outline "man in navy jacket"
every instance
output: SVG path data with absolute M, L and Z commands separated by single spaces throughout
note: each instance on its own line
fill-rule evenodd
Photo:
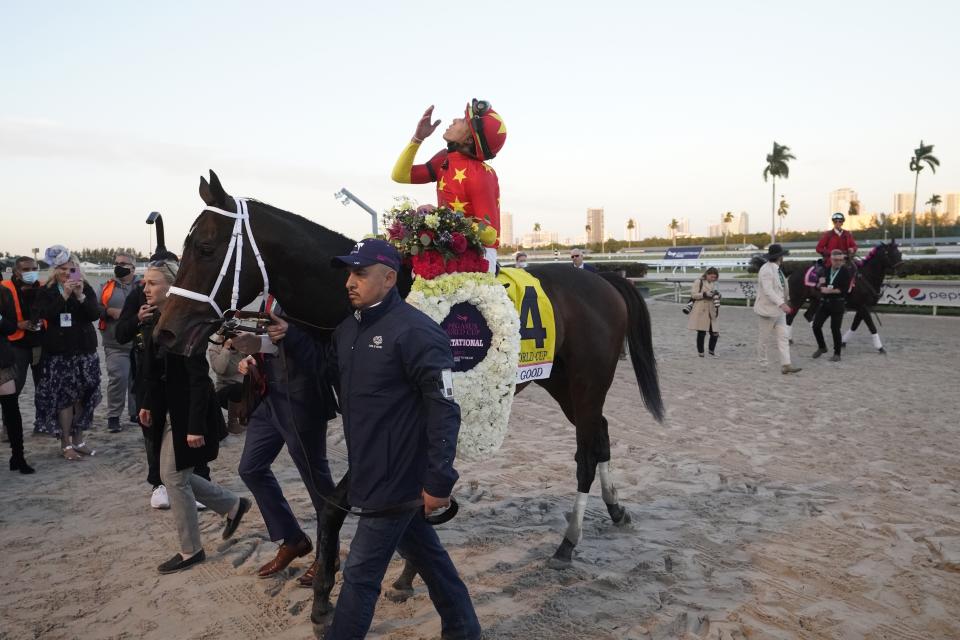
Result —
M 343 572 L 344 580 L 327 640 L 363 638 L 369 630 L 384 575 L 395 550 L 419 569 L 442 621 L 442 638 L 479 639 L 481 630 L 467 589 L 424 514 L 446 506 L 458 475 L 453 466 L 460 423 L 460 407 L 453 401 L 451 370 L 454 364 L 447 335 L 435 322 L 402 300 L 395 287 L 401 259 L 394 248 L 383 240 L 363 240 L 350 255 L 333 258 L 334 265 L 350 269 L 347 290 L 355 313 L 342 322 L 333 335 L 340 382 L 341 408 L 349 458 L 351 483 L 348 502 L 362 510 L 388 512 L 374 517 L 360 517 Z

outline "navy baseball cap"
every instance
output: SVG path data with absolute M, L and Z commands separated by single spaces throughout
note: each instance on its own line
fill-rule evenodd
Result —
M 396 271 L 400 271 L 400 256 L 396 249 L 386 241 L 378 239 L 366 239 L 357 243 L 349 255 L 332 257 L 330 266 L 339 267 L 361 267 L 376 264 L 382 264 Z

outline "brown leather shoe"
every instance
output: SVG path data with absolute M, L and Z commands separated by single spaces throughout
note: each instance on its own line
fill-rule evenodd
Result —
M 312 588 L 314 579 L 320 565 L 319 559 L 316 559 L 310 566 L 305 573 L 298 577 L 297 581 L 300 587 Z
M 258 577 L 265 578 L 272 576 L 286 568 L 294 559 L 308 555 L 313 551 L 313 546 L 309 536 L 305 536 L 301 541 L 293 545 L 281 544 L 274 559 L 264 565 L 258 569 Z

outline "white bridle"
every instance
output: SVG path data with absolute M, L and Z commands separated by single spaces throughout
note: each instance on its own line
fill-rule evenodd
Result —
M 168 294 L 175 295 L 210 304 L 219 317 L 223 317 L 224 313 L 216 303 L 215 298 L 228 269 L 231 259 L 236 251 L 236 260 L 234 268 L 234 276 L 230 310 L 236 310 L 239 298 L 239 284 L 242 265 L 243 242 L 244 228 L 249 238 L 250 245 L 259 267 L 262 276 L 263 286 L 263 296 L 265 301 L 269 293 L 269 281 L 265 265 L 251 229 L 246 199 L 234 198 L 236 205 L 237 213 L 210 206 L 205 207 L 204 211 L 211 211 L 235 219 L 232 235 L 222 267 L 210 293 L 205 295 L 178 287 L 170 287 Z

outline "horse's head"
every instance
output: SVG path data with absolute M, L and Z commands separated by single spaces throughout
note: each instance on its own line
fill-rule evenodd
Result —
M 205 208 L 195 221 L 185 241 L 179 271 L 156 328 L 156 335 L 160 344 L 173 353 L 191 355 L 206 348 L 207 338 L 215 331 L 224 311 L 232 308 L 232 296 L 237 260 L 242 260 L 238 282 L 238 298 L 236 306 L 240 308 L 252 302 L 264 286 L 249 239 L 243 243 L 242 251 L 235 251 L 232 241 L 237 218 Z M 201 176 L 199 193 L 206 206 L 235 214 L 238 208 L 237 201 L 226 193 L 215 173 L 210 170 L 210 182 Z
M 896 239 L 891 239 L 889 243 L 881 243 L 877 248 L 877 254 L 881 262 L 884 272 L 893 272 L 903 261 L 902 254 L 900 248 L 896 243 Z

